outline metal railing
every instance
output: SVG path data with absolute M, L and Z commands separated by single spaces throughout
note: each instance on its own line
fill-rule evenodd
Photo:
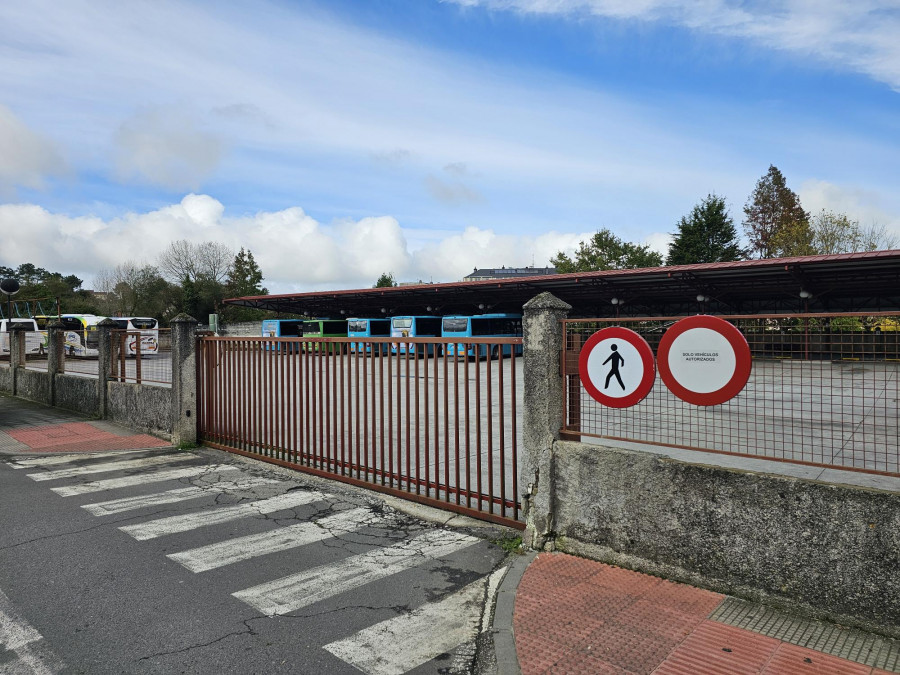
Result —
M 207 444 L 496 522 L 519 527 L 517 460 L 522 437 L 518 419 L 521 407 L 521 338 L 402 338 L 285 338 L 281 339 L 207 337 L 200 340 L 198 372 L 202 440 Z M 475 357 L 476 349 L 485 353 L 483 358 Z
M 110 379 L 115 381 L 157 385 L 172 385 L 171 331 L 167 329 L 160 329 L 150 336 L 134 330 L 117 330 L 111 330 L 111 361 Z
M 900 476 L 900 427 L 897 423 L 900 397 L 900 325 L 895 316 L 851 314 L 798 314 L 762 316 L 722 316 L 745 335 L 752 355 L 752 371 L 746 387 L 738 395 L 720 406 L 694 406 L 675 397 L 658 378 L 646 399 L 630 408 L 609 408 L 598 403 L 586 393 L 579 380 L 578 361 L 581 345 L 596 331 L 615 324 L 639 333 L 656 353 L 662 335 L 679 317 L 576 319 L 563 321 L 564 342 L 560 368 L 564 378 L 563 436 L 622 440 Z

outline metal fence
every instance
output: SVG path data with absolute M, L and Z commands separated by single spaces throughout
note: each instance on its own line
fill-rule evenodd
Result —
M 171 329 L 160 329 L 152 335 L 133 330 L 111 330 L 111 369 L 110 380 L 140 384 L 163 385 L 172 386 Z
M 484 338 L 458 339 L 418 338 L 390 339 L 308 338 L 284 339 L 207 337 L 200 340 L 198 375 L 202 440 L 208 444 L 496 522 L 519 526 L 517 460 L 522 437 L 518 422 L 521 406 L 521 338 Z M 485 346 L 482 359 L 473 355 L 482 350 L 459 349 L 460 344 Z
M 900 327 L 897 316 L 849 314 L 799 314 L 764 316 L 721 316 L 739 329 L 747 339 L 753 359 L 749 382 L 740 394 L 721 405 L 705 407 L 688 404 L 671 393 L 658 377 L 648 397 L 631 408 L 610 408 L 597 403 L 581 386 L 578 374 L 579 347 L 597 330 L 616 324 L 641 334 L 655 353 L 663 334 L 679 317 L 564 320 L 564 346 L 561 363 L 564 380 L 564 436 L 623 440 L 894 475 L 900 475 L 898 416 L 900 361 Z

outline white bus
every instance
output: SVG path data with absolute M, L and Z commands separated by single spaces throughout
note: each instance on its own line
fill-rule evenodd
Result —
M 139 333 L 140 339 L 140 351 L 142 356 L 157 354 L 159 350 L 159 336 L 158 321 L 151 317 L 110 317 L 116 324 L 116 329 L 126 330 L 130 333 Z M 134 356 L 137 352 L 138 335 L 129 334 L 126 340 L 125 352 L 127 356 Z
M 9 329 L 12 324 L 24 326 L 26 331 L 25 340 L 25 345 L 26 355 L 41 354 L 43 351 L 42 347 L 43 337 L 38 328 L 37 322 L 33 319 L 29 318 L 0 319 L 0 354 L 6 355 L 10 355 L 10 348 Z

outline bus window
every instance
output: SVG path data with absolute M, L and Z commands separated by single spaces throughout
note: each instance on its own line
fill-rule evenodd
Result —
M 390 337 L 391 321 L 385 318 L 354 318 L 349 320 L 348 319 L 347 330 L 348 337 L 355 337 L 359 338 L 372 337 Z M 361 342 L 350 342 L 350 352 L 360 351 L 369 354 L 373 351 L 371 343 Z M 390 348 L 388 343 L 380 343 L 375 350 L 376 354 L 387 354 Z
M 441 331 L 441 318 L 429 316 L 414 316 L 404 317 L 391 318 L 391 337 L 440 337 Z M 412 354 L 416 352 L 420 355 L 434 355 L 434 344 L 423 343 L 418 345 L 413 349 L 414 343 L 391 344 L 391 353 Z

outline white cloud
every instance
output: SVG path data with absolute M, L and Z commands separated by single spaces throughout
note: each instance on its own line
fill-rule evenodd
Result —
M 813 215 L 823 209 L 845 214 L 853 220 L 858 220 L 861 225 L 867 226 L 875 224 L 880 225 L 900 236 L 900 213 L 893 212 L 877 192 L 854 186 L 844 186 L 821 180 L 808 180 L 801 184 L 798 192 L 803 208 Z
M 45 176 L 61 173 L 65 168 L 62 159 L 53 144 L 28 128 L 8 107 L 0 103 L 0 197 L 13 195 L 17 186 L 38 189 L 43 189 Z
M 864 74 L 900 91 L 900 14 L 895 0 L 861 0 L 857 2 L 842 0 L 790 0 L 774 3 L 748 3 L 735 0 L 563 0 L 443 0 L 467 7 L 483 6 L 495 10 L 547 15 L 586 16 L 661 22 L 682 26 L 699 32 L 747 39 L 764 47 L 816 58 L 835 67 Z
M 172 107 L 166 108 L 154 107 L 140 111 L 122 124 L 114 138 L 117 170 L 120 179 L 144 181 L 174 189 L 198 189 L 203 180 L 216 168 L 223 154 L 223 143 L 217 136 L 202 130 L 194 119 L 183 110 Z

